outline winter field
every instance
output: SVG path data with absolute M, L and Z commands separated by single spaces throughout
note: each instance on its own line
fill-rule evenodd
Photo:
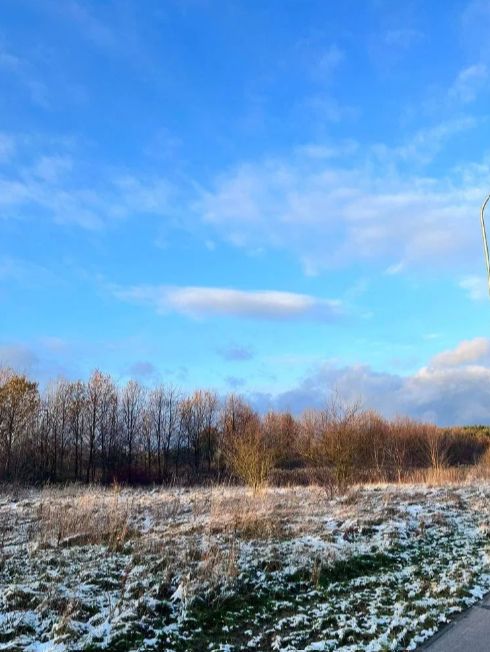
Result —
M 0 650 L 34 652 L 157 650 L 193 651 L 280 650 L 284 652 L 342 650 L 413 650 L 458 612 L 478 600 L 490 587 L 490 483 L 481 481 L 438 486 L 416 485 L 375 485 L 350 488 L 345 494 L 333 497 L 320 487 L 268 489 L 255 495 L 245 488 L 128 490 L 74 487 L 33 490 L 4 488 L 0 496 Z

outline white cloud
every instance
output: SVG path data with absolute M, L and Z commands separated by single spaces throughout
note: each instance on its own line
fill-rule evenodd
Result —
M 426 340 L 430 341 L 431 340 L 435 340 L 441 338 L 442 334 L 437 332 L 433 332 L 431 333 L 427 333 L 423 335 L 423 339 Z
M 476 276 L 467 276 L 459 281 L 458 285 L 467 292 L 469 298 L 474 301 L 478 301 L 489 300 L 489 295 L 488 282 L 484 277 Z M 482 264 L 483 266 L 483 259 Z
M 116 47 L 118 40 L 112 29 L 102 22 L 92 13 L 87 8 L 84 4 L 75 0 L 69 0 L 59 7 L 66 17 L 70 19 L 79 26 L 81 34 L 98 46 L 104 49 L 112 50 Z
M 368 45 L 367 52 L 375 66 L 384 73 L 391 72 L 404 60 L 411 49 L 424 39 L 424 34 L 418 30 L 406 26 L 402 27 L 389 29 L 383 32 L 377 32 L 368 36 L 367 41 Z
M 0 284 L 3 282 L 13 282 L 29 286 L 40 286 L 45 287 L 51 284 L 56 284 L 61 281 L 55 274 L 45 267 L 30 261 L 12 257 L 5 256 L 0 258 Z
M 49 107 L 49 94 L 46 85 L 38 78 L 38 74 L 33 69 L 32 65 L 26 60 L 0 46 L 0 69 L 2 69 L 14 77 L 19 85 L 27 91 L 32 102 L 45 109 Z
M 385 269 L 385 274 L 391 276 L 400 274 L 404 269 L 404 265 L 403 261 L 400 261 L 400 262 L 392 264 Z
M 53 143 L 19 138 L 17 145 L 24 162 L 17 166 L 4 165 L 0 172 L 0 218 L 19 218 L 26 214 L 26 208 L 32 213 L 59 224 L 75 224 L 83 228 L 94 230 L 99 229 L 111 221 L 144 214 L 162 216 L 167 214 L 172 190 L 171 183 L 159 176 L 124 173 L 98 167 L 96 174 L 87 173 L 88 166 L 72 150 L 72 144 L 55 143 L 60 151 L 53 152 Z M 3 141 L 0 137 L 0 160 L 2 157 Z M 5 146 L 8 152 L 9 141 L 5 140 Z
M 323 51 L 321 53 L 318 59 L 316 73 L 323 78 L 331 75 L 339 66 L 345 57 L 345 53 L 337 45 L 333 44 Z
M 459 134 L 474 128 L 477 126 L 477 120 L 469 116 L 456 118 L 441 122 L 429 128 L 419 130 L 415 133 L 403 144 L 397 147 L 384 149 L 390 158 L 398 158 L 407 161 L 424 164 L 430 163 L 443 148 L 450 139 Z
M 329 145 L 314 143 L 303 145 L 297 148 L 296 152 L 301 156 L 313 159 L 335 159 L 353 155 L 359 147 L 358 143 L 352 140 L 346 140 L 334 145 Z
M 212 187 L 204 191 L 194 206 L 195 212 L 225 240 L 236 246 L 251 250 L 258 247 L 290 250 L 297 256 L 310 274 L 333 265 L 347 265 L 355 261 L 372 260 L 386 268 L 402 261 L 405 267 L 416 265 L 456 265 L 473 259 L 475 250 L 480 252 L 479 233 L 475 223 L 475 212 L 484 194 L 490 170 L 488 162 L 452 170 L 446 177 L 437 178 L 411 172 L 398 173 L 396 165 L 409 157 L 416 158 L 418 144 L 421 158 L 426 159 L 428 152 L 441 147 L 443 141 L 459 130 L 470 127 L 471 121 L 457 121 L 418 135 L 414 144 L 375 152 L 348 164 L 311 157 L 298 150 L 289 157 L 271 159 L 239 165 L 216 179 Z
M 468 50 L 473 56 L 477 56 L 484 59 L 488 62 L 490 59 L 490 46 L 488 40 L 488 34 L 490 26 L 490 6 L 487 0 L 472 0 L 466 6 L 461 16 L 461 36 Z
M 309 295 L 275 291 L 247 291 L 224 288 L 200 287 L 142 286 L 134 286 L 127 288 L 115 288 L 114 293 L 118 298 L 148 305 L 160 313 L 171 311 L 193 317 L 201 317 L 223 315 L 225 316 L 275 320 L 300 319 L 333 320 L 341 315 L 341 305 L 339 301 L 320 299 Z
M 0 50 L 0 67 L 11 72 L 17 72 L 21 71 L 23 67 L 23 63 L 21 59 L 12 53 L 8 51 L 3 46 Z
M 13 136 L 9 134 L 0 132 L 0 162 L 4 162 L 8 161 L 13 154 L 15 150 L 15 140 Z
M 55 183 L 61 180 L 65 174 L 72 170 L 73 166 L 73 163 L 70 157 L 61 155 L 52 155 L 48 156 L 44 155 L 37 160 L 33 166 L 32 170 L 32 174 L 44 182 L 51 183 Z
M 375 409 L 390 418 L 400 415 L 408 415 L 414 418 L 434 421 L 442 425 L 486 423 L 490 420 L 490 360 L 487 354 L 490 342 L 487 338 L 478 338 L 470 342 L 463 342 L 452 351 L 434 357 L 432 363 L 409 376 L 378 372 L 365 365 L 342 367 L 329 362 L 320 365 L 310 373 L 295 387 L 288 391 L 278 394 L 255 394 L 250 397 L 260 410 L 273 406 L 283 409 L 289 409 L 297 413 L 310 407 L 324 407 L 334 391 L 347 401 L 361 400 L 365 408 Z M 434 360 L 440 361 L 435 366 Z
M 476 98 L 480 90 L 485 87 L 488 76 L 488 69 L 486 65 L 482 63 L 478 63 L 467 67 L 460 71 L 453 85 L 449 91 L 449 97 L 454 100 L 460 101 L 461 103 L 466 104 L 473 102 Z
M 314 114 L 316 119 L 322 122 L 339 123 L 345 121 L 351 121 L 357 119 L 361 110 L 357 107 L 339 102 L 336 98 L 329 94 L 323 93 L 319 93 L 310 96 L 305 99 L 303 103 L 304 108 Z
M 464 340 L 457 345 L 454 349 L 441 352 L 432 358 L 428 366 L 433 369 L 460 366 L 464 364 L 480 362 L 484 359 L 488 358 L 490 351 L 490 339 L 482 337 L 478 337 L 471 340 Z
M 119 197 L 119 204 L 124 214 L 131 212 L 136 212 L 152 214 L 161 214 L 167 210 L 171 193 L 171 188 L 169 183 L 165 179 L 157 178 L 142 179 L 132 175 L 126 175 L 119 178 L 115 179 L 115 184 Z

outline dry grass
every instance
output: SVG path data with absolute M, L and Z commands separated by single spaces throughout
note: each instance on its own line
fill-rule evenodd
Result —
M 258 540 L 279 539 L 283 538 L 287 528 L 287 515 L 281 512 L 276 502 L 271 499 L 271 493 L 263 489 L 260 493 L 252 492 L 247 492 L 231 500 L 226 495 L 213 500 L 210 507 L 209 530 L 212 534 L 224 533 L 245 540 Z
M 114 487 L 110 490 L 102 490 L 98 488 L 76 489 L 65 488 L 59 491 L 48 489 L 43 490 L 38 508 L 38 540 L 41 546 L 57 545 L 61 547 L 92 544 L 105 544 L 112 550 L 119 549 L 130 537 L 134 537 L 136 532 L 130 525 L 135 500 L 128 495 L 122 496 L 119 487 Z
M 139 549 L 161 550 L 168 548 L 170 556 L 176 549 L 171 543 L 183 538 L 197 545 L 194 553 L 189 549 L 189 553 L 205 558 L 212 555 L 203 543 L 210 542 L 217 537 L 238 541 L 282 539 L 289 534 L 292 528 L 297 529 L 321 512 L 329 498 L 322 487 L 311 486 L 298 492 L 290 489 L 269 488 L 257 493 L 242 487 L 224 487 L 146 491 L 115 488 L 68 486 L 63 488 L 49 487 L 41 491 L 35 505 L 34 515 L 29 524 L 27 539 L 41 546 L 61 547 L 91 544 L 104 544 L 113 549 L 119 548 L 127 541 L 137 544 Z
M 461 484 L 490 479 L 490 464 L 479 463 L 479 465 L 471 466 L 449 467 L 445 467 L 418 469 L 413 470 L 402 475 L 398 484 L 422 484 L 432 486 Z
M 20 609 L 29 614 L 29 622 L 39 622 L 32 639 L 54 642 L 70 641 L 72 650 L 83 649 L 94 627 L 110 627 L 110 638 L 90 649 L 136 649 L 139 635 L 154 640 L 140 629 L 143 622 L 158 632 L 161 649 L 204 650 L 230 643 L 241 649 L 272 649 L 270 640 L 255 638 L 262 634 L 270 618 L 275 631 L 287 632 L 283 615 L 291 614 L 291 636 L 305 636 L 293 649 L 308 649 L 316 631 L 342 632 L 353 615 L 364 623 L 367 612 L 379 622 L 378 640 L 398 613 L 390 607 L 404 601 L 408 611 L 407 588 L 423 591 L 423 608 L 417 600 L 406 616 L 414 632 L 427 629 L 427 619 L 437 623 L 439 614 L 464 603 L 467 590 L 485 574 L 483 557 L 486 540 L 478 533 L 488 526 L 487 506 L 490 484 L 477 482 L 474 486 L 432 487 L 411 484 L 353 485 L 331 499 L 323 486 L 265 489 L 258 493 L 244 487 L 220 486 L 191 489 L 136 489 L 72 487 L 32 490 L 16 501 L 0 494 L 0 529 L 5 515 L 12 514 L 6 541 L 16 540 L 7 553 L 12 574 L 4 573 L 4 611 L 15 615 Z M 423 477 L 430 483 L 451 484 L 458 476 L 448 469 Z M 5 625 L 2 639 L 21 649 L 26 640 Z M 179 646 L 173 647 L 169 635 L 179 636 Z M 30 526 L 19 528 L 18 515 Z M 363 582 L 360 602 L 358 578 Z M 339 633 L 338 646 L 346 642 Z M 457 586 L 458 595 L 448 589 Z M 429 575 L 420 579 L 420 570 Z
M 31 515 L 14 522 L 16 511 L 2 511 L 0 499 L 0 553 L 9 546 L 10 539 L 21 530 L 25 533 L 26 542 L 34 542 L 41 547 L 62 547 L 103 544 L 112 550 L 119 550 L 129 542 L 141 555 L 157 552 L 171 565 L 185 558 L 199 561 L 203 573 L 220 572 L 230 577 L 234 575 L 234 557 L 242 542 L 252 541 L 265 543 L 316 532 L 328 506 L 333 501 L 348 507 L 363 504 L 359 496 L 370 483 L 357 483 L 331 494 L 330 486 L 312 485 L 305 487 L 269 488 L 257 493 L 242 487 L 219 486 L 192 490 L 179 489 L 142 491 L 128 489 L 72 486 L 46 488 L 39 492 L 26 493 L 14 499 L 32 505 L 23 513 Z M 432 486 L 468 484 L 490 479 L 490 463 L 472 467 L 453 467 L 433 469 L 420 469 L 405 473 L 397 483 L 387 484 L 381 480 L 371 484 L 394 487 L 411 485 Z
M 483 455 L 480 462 L 480 466 L 488 473 L 490 473 L 490 448 L 487 448 L 487 449 Z

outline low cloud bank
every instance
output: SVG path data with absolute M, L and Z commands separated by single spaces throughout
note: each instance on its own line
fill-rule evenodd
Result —
M 490 338 L 479 337 L 461 342 L 451 350 L 443 351 L 434 356 L 414 374 L 406 376 L 375 370 L 367 365 L 343 366 L 329 362 L 319 364 L 295 386 L 281 393 L 253 393 L 251 383 L 247 383 L 246 397 L 261 413 L 270 409 L 289 410 L 297 414 L 306 409 L 324 407 L 335 392 L 346 401 L 361 400 L 365 408 L 372 408 L 389 418 L 399 415 L 435 422 L 441 425 L 459 425 L 481 423 L 490 424 Z M 0 344 L 0 366 L 10 366 L 44 383 L 58 376 L 79 377 L 78 368 L 68 369 L 65 348 L 59 342 L 45 341 L 35 348 L 13 343 Z M 178 370 L 160 370 L 151 363 L 142 361 L 133 364 L 128 370 L 130 374 L 150 384 L 158 377 L 175 381 L 177 376 L 185 383 L 188 379 Z M 224 352 L 230 360 L 249 360 L 250 350 L 232 347 Z M 239 391 L 243 384 L 243 379 L 228 374 L 227 385 Z
M 407 415 L 418 419 L 434 421 L 441 425 L 458 425 L 490 422 L 490 338 L 476 338 L 461 343 L 452 350 L 442 352 L 431 359 L 426 366 L 410 376 L 379 372 L 366 365 L 348 366 L 342 367 L 327 363 L 321 365 L 303 379 L 299 385 L 285 392 L 276 395 L 261 393 L 252 395 L 253 404 L 261 411 L 272 407 L 291 410 L 296 413 L 308 408 L 324 406 L 335 390 L 346 401 L 361 400 L 364 406 L 378 410 L 385 416 Z

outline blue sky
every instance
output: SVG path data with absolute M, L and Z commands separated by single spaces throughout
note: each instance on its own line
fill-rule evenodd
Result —
M 53 376 L 86 377 L 97 366 L 122 382 L 132 375 L 147 383 L 169 382 L 187 391 L 200 386 L 242 393 L 263 410 L 272 405 L 297 410 L 322 403 L 333 389 L 389 414 L 404 413 L 445 423 L 490 420 L 490 365 L 489 314 L 478 220 L 479 205 L 490 188 L 490 1 L 484 0 L 441 2 L 250 0 L 87 1 L 2 0 L 0 14 L 0 360 L 45 381 Z

